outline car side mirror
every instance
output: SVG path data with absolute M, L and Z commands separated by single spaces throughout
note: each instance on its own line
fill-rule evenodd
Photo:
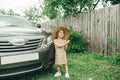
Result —
M 41 25 L 39 24 L 36 25 L 37 28 L 41 28 Z

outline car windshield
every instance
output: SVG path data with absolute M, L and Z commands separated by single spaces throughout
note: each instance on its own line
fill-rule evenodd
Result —
M 0 26 L 5 27 L 15 27 L 13 26 L 20 27 L 31 27 L 33 25 L 26 20 L 18 17 L 6 16 L 0 16 Z

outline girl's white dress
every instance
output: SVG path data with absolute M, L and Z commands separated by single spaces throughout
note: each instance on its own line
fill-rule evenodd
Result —
M 59 64 L 58 65 L 67 63 L 66 52 L 64 48 L 64 47 L 59 48 L 55 46 L 55 53 L 56 51 L 55 56 L 55 64 Z M 64 44 L 65 40 L 61 39 L 55 39 L 57 43 L 61 45 L 62 44 Z

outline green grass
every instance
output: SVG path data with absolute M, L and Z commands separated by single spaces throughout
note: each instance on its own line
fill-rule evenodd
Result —
M 68 65 L 69 69 L 70 77 L 71 78 L 67 79 L 64 77 L 64 72 L 65 74 L 63 66 L 59 66 L 61 67 L 62 76 L 58 77 L 60 78 L 55 78 L 53 77 L 55 72 L 56 72 L 56 68 L 55 70 L 54 65 L 53 67 L 46 70 L 36 72 L 29 74 L 18 76 L 14 78 L 10 79 L 11 80 L 116 80 L 120 80 L 120 55 L 107 56 L 99 55 L 101 54 L 89 53 L 69 53 L 68 55 L 67 53 L 68 61 Z M 9 79 L 6 79 L 8 80 L 9 80 Z

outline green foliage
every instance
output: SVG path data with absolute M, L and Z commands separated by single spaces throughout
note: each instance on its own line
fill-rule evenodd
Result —
M 48 18 L 53 19 L 60 16 L 65 16 L 77 14 L 83 12 L 94 10 L 96 6 L 100 0 L 44 0 L 43 14 L 47 16 Z
M 112 65 L 119 65 L 120 67 L 120 55 L 119 54 L 115 54 L 117 55 L 112 56 Z
M 82 39 L 83 35 L 82 32 L 78 32 L 74 31 L 71 27 L 71 34 L 69 38 L 70 42 L 68 47 L 67 52 L 77 53 L 80 52 L 84 52 L 85 51 L 85 47 L 86 41 Z
M 118 49 L 117 50 L 117 46 L 116 37 L 110 38 L 112 37 L 108 37 L 107 40 L 108 49 L 108 53 L 113 52 L 115 53 Z
M 40 22 L 41 20 L 41 16 L 42 18 L 41 12 L 42 12 L 40 8 L 38 8 L 35 6 L 30 8 L 25 10 L 24 12 L 24 16 L 27 20 L 28 18 L 28 22 L 29 21 L 34 25 Z
M 53 9 L 53 5 L 54 6 L 57 4 L 59 4 L 57 3 L 61 0 L 55 0 L 57 1 L 51 0 L 44 0 L 44 1 L 43 14 L 42 12 L 43 15 L 49 17 L 47 18 L 53 19 L 59 16 L 59 11 L 54 7 Z
M 21 15 L 17 13 L 16 13 L 11 9 L 10 9 L 7 11 L 3 10 L 5 9 L 0 9 L 0 14 L 6 15 L 19 16 Z
M 4 9 L 0 9 L 0 14 L 6 14 L 6 11 Z
M 109 4 L 109 1 L 112 5 L 119 4 L 120 2 L 120 0 L 102 0 L 102 2 L 104 7 L 108 5 L 106 4 Z

